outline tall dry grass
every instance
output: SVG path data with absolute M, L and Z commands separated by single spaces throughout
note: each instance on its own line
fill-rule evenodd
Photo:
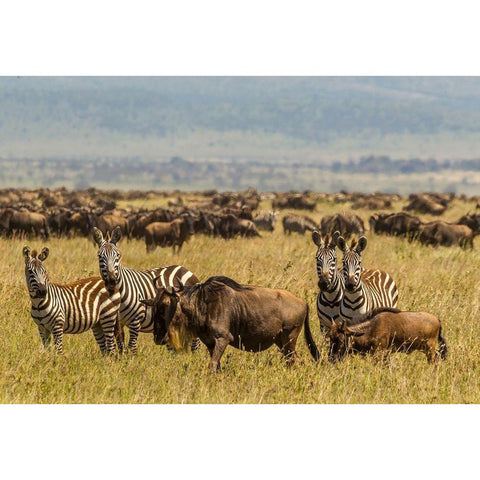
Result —
M 391 273 L 400 288 L 399 308 L 425 310 L 440 316 L 449 350 L 449 360 L 436 366 L 429 365 L 422 353 L 393 355 L 389 366 L 378 363 L 371 358 L 349 357 L 342 363 L 331 365 L 326 361 L 326 346 L 319 331 L 315 308 L 316 295 L 315 248 L 309 235 L 284 236 L 280 223 L 273 234 L 263 233 L 262 238 L 225 241 L 199 235 L 191 239 L 180 254 L 173 256 L 170 249 L 158 249 L 152 254 L 146 254 L 144 242 L 122 240 L 119 244 L 123 254 L 123 264 L 138 269 L 180 263 L 190 269 L 202 280 L 217 274 L 227 275 L 240 282 L 287 289 L 308 301 L 313 332 L 321 351 L 321 361 L 314 363 L 307 350 L 302 333 L 298 343 L 299 361 L 293 368 L 286 368 L 275 348 L 256 354 L 240 352 L 228 346 L 222 361 L 223 370 L 217 376 L 207 373 L 208 354 L 204 346 L 197 354 L 175 354 L 155 345 L 151 335 L 140 334 L 138 355 L 110 358 L 102 358 L 91 332 L 64 338 L 64 356 L 43 350 L 37 329 L 30 316 L 30 303 L 25 284 L 22 246 L 26 243 L 39 250 L 46 242 L 50 249 L 50 257 L 44 262 L 52 282 L 64 283 L 98 273 L 96 250 L 91 241 L 85 239 L 15 240 L 0 239 L 0 298 L 2 308 L 0 318 L 0 402 L 5 403 L 471 403 L 480 401 L 480 390 L 476 377 L 480 356 L 478 313 L 480 293 L 478 238 L 473 251 L 464 251 L 459 248 L 429 248 L 397 238 L 381 237 L 368 233 L 368 244 L 364 254 L 365 266 L 384 269 Z M 348 209 L 348 205 L 320 204 L 312 215 L 317 221 L 324 215 Z M 471 204 L 456 202 L 445 214 L 446 220 L 454 220 L 471 208 Z M 360 211 L 360 215 L 367 221 L 370 212 Z

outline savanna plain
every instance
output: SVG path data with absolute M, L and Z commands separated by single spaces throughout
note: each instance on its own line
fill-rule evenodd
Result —
M 282 230 L 281 219 L 288 211 L 281 211 L 274 233 L 262 232 L 262 238 L 226 240 L 199 235 L 192 237 L 179 254 L 172 255 L 171 248 L 159 248 L 147 255 L 143 241 L 122 239 L 119 243 L 123 265 L 139 269 L 182 263 L 203 281 L 213 275 L 226 275 L 241 283 L 287 289 L 309 303 L 311 328 L 321 353 L 320 361 L 315 363 L 308 352 L 302 332 L 297 343 L 298 361 L 292 368 L 286 367 L 276 347 L 260 353 L 245 353 L 228 346 L 222 361 L 222 369 L 216 376 L 208 372 L 208 353 L 205 347 L 194 353 L 173 353 L 154 343 L 152 334 L 140 334 L 138 353 L 102 357 L 91 332 L 64 336 L 64 356 L 43 349 L 36 326 L 30 316 L 30 302 L 25 281 L 22 248 L 25 243 L 39 251 L 45 244 L 51 251 L 45 265 L 51 282 L 64 283 L 99 274 L 96 248 L 92 240 L 83 238 L 17 239 L 0 239 L 0 403 L 105 403 L 133 403 L 137 404 L 184 403 L 479 403 L 480 387 L 477 375 L 480 364 L 480 330 L 478 317 L 480 292 L 480 239 L 476 238 L 473 250 L 463 250 L 459 247 L 425 247 L 416 242 L 410 243 L 403 238 L 379 236 L 367 231 L 368 245 L 363 254 L 364 267 L 387 270 L 396 281 L 399 291 L 399 308 L 403 310 L 424 310 L 440 317 L 448 349 L 448 360 L 434 365 L 428 364 L 424 353 L 394 354 L 386 365 L 370 357 L 348 356 L 340 363 L 332 364 L 327 361 L 327 345 L 319 329 L 315 303 L 318 290 L 315 257 L 316 248 L 310 234 L 285 236 Z M 349 210 L 349 205 L 318 202 L 315 212 L 297 211 L 319 221 L 325 215 Z M 455 200 L 441 218 L 453 222 L 475 207 L 474 203 Z M 367 225 L 371 211 L 355 210 Z M 166 199 L 148 199 L 148 207 L 160 206 Z M 399 202 L 391 211 L 399 211 L 404 204 Z M 270 208 L 270 201 L 263 201 L 261 208 Z M 429 215 L 421 215 L 423 221 L 433 220 Z M 339 262 L 343 255 L 337 250 Z

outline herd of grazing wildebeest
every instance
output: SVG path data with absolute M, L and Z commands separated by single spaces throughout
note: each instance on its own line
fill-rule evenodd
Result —
M 341 360 L 347 353 L 376 354 L 386 358 L 391 351 L 424 351 L 429 362 L 447 358 L 447 350 L 439 318 L 426 312 L 397 310 L 398 288 L 388 272 L 362 266 L 362 253 L 367 246 L 364 221 L 353 212 L 356 208 L 370 209 L 369 229 L 376 234 L 394 235 L 429 246 L 455 246 L 473 248 L 473 239 L 480 231 L 479 199 L 446 194 L 412 194 L 406 199 L 394 194 L 365 194 L 341 192 L 336 194 L 294 193 L 260 194 L 252 189 L 237 193 L 196 192 L 196 201 L 185 205 L 180 192 L 164 192 L 165 197 L 176 198 L 163 208 L 117 208 L 118 200 L 146 199 L 161 193 L 157 192 L 49 189 L 41 188 L 34 190 L 6 189 L 0 192 L 0 235 L 7 237 L 88 237 L 98 248 L 99 276 L 61 285 L 49 282 L 44 263 L 50 252 L 46 246 L 40 253 L 24 246 L 25 275 L 31 302 L 31 313 L 45 347 L 49 346 L 53 334 L 56 351 L 63 353 L 62 334 L 79 333 L 91 329 L 102 353 L 113 353 L 116 349 L 136 352 L 139 332 L 153 333 L 155 343 L 176 350 L 189 348 L 194 352 L 203 342 L 210 354 L 210 369 L 216 372 L 227 344 L 253 353 L 277 345 L 289 366 L 296 360 L 296 341 L 303 327 L 308 350 L 316 361 L 320 356 L 310 329 L 307 302 L 285 290 L 240 284 L 227 276 L 216 275 L 201 283 L 195 274 L 181 265 L 159 266 L 141 271 L 122 265 L 118 242 L 122 239 L 144 239 L 147 253 L 158 247 L 170 247 L 178 253 L 191 235 L 204 234 L 228 240 L 237 237 L 260 237 L 274 230 L 279 209 L 315 211 L 319 202 L 352 203 L 351 209 L 341 214 L 324 216 L 318 224 L 307 216 L 290 212 L 282 217 L 284 235 L 312 233 L 318 279 L 317 313 L 321 329 L 329 343 L 329 361 Z M 477 202 L 477 210 L 463 215 L 455 224 L 439 220 L 424 222 L 410 212 L 441 216 L 454 198 Z M 401 199 L 406 203 L 401 213 L 382 212 Z M 271 200 L 272 210 L 257 211 L 261 200 Z M 124 345 L 124 328 L 129 330 L 129 345 Z M 337 262 L 337 251 L 343 254 Z

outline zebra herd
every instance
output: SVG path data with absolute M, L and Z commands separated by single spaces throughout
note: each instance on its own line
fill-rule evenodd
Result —
M 25 260 L 25 277 L 31 301 L 31 316 L 37 325 L 44 347 L 49 346 L 53 334 L 55 349 L 63 354 L 63 334 L 83 333 L 91 328 L 102 353 L 114 353 L 116 343 L 121 352 L 124 348 L 124 327 L 129 329 L 128 350 L 135 353 L 138 347 L 137 340 L 140 332 L 151 333 L 154 329 L 151 309 L 146 308 L 144 300 L 154 298 L 159 288 L 172 290 L 197 284 L 199 280 L 191 271 L 180 265 L 153 268 L 141 271 L 123 266 L 121 262 L 121 253 L 117 245 L 122 235 L 119 226 L 104 237 L 100 229 L 94 228 L 93 237 L 97 246 L 100 276 L 82 279 L 67 285 L 50 284 L 44 263 L 50 253 L 47 247 L 39 253 L 26 246 L 22 249 Z M 325 334 L 340 320 L 348 320 L 381 307 L 397 307 L 398 291 L 395 283 L 389 274 L 380 270 L 368 270 L 362 267 L 362 252 L 367 244 L 367 239 L 363 236 L 348 245 L 339 232 L 323 236 L 316 229 L 312 234 L 313 243 L 317 246 L 316 261 L 319 291 L 316 304 L 321 329 Z M 343 251 L 342 268 L 337 267 L 336 247 Z M 198 338 L 193 340 L 191 349 L 195 350 L 201 345 Z

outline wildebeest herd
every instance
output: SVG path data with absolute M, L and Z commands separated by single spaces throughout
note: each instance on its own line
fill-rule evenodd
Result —
M 297 340 L 303 327 L 307 346 L 313 358 L 319 360 L 320 354 L 310 328 L 307 302 L 285 290 L 242 284 L 224 275 L 216 275 L 203 282 L 183 265 L 160 266 L 140 271 L 122 265 L 118 242 L 124 237 L 146 237 L 147 252 L 159 245 L 180 249 L 188 235 L 201 232 L 228 239 L 237 236 L 259 236 L 257 229 L 274 230 L 276 211 L 252 215 L 261 197 L 253 190 L 243 195 L 210 193 L 210 204 L 219 207 L 210 211 L 205 204 L 185 207 L 178 202 L 161 212 L 175 212 L 176 218 L 161 217 L 158 210 L 121 216 L 118 212 L 100 214 L 77 209 L 53 212 L 48 216 L 44 213 L 6 207 L 0 217 L 5 234 L 32 233 L 45 236 L 77 233 L 91 235 L 97 247 L 100 276 L 81 280 L 65 285 L 50 283 L 44 265 L 49 253 L 48 247 L 39 252 L 24 246 L 25 275 L 32 306 L 31 312 L 44 345 L 48 346 L 53 335 L 56 350 L 62 352 L 63 333 L 82 333 L 91 328 L 102 353 L 113 353 L 116 348 L 136 352 L 139 332 L 153 333 L 155 343 L 179 350 L 189 348 L 195 352 L 203 342 L 210 354 L 210 370 L 216 372 L 227 345 L 243 350 L 257 352 L 276 344 L 289 366 L 295 361 Z M 376 269 L 366 269 L 362 264 L 362 253 L 368 245 L 363 220 L 349 212 L 325 217 L 318 225 L 308 217 L 290 214 L 283 217 L 283 229 L 286 234 L 311 232 L 313 242 L 317 249 L 315 255 L 318 280 L 317 311 L 321 330 L 329 342 L 328 359 L 333 362 L 353 353 L 378 353 L 385 358 L 390 351 L 408 352 L 419 350 L 425 353 L 429 362 L 447 358 L 447 349 L 439 319 L 428 312 L 408 312 L 397 309 L 398 289 L 389 273 Z M 369 227 L 376 233 L 416 238 L 428 245 L 448 245 L 473 246 L 473 238 L 479 232 L 480 215 L 476 213 L 465 214 L 456 225 L 439 221 L 425 223 L 405 212 L 372 214 Z M 283 204 L 306 206 L 297 193 L 283 199 L 275 198 L 277 209 Z M 26 221 L 11 224 L 16 212 L 31 215 L 31 228 Z M 124 345 L 124 327 L 129 329 L 129 343 Z M 337 249 L 344 255 L 337 266 Z M 420 200 L 411 196 L 409 205 Z

